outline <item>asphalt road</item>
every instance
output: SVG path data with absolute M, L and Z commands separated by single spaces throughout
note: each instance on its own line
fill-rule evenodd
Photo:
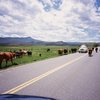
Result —
M 100 51 L 97 53 L 93 52 L 93 56 L 92 57 L 88 57 L 88 54 L 83 54 L 85 53 L 79 54 L 80 53 L 71 54 L 54 58 L 46 60 L 28 64 L 24 65 L 18 67 L 0 71 L 0 94 L 16 94 L 21 96 L 22 95 L 33 96 L 49 98 L 53 98 L 57 100 L 100 100 Z M 48 100 L 50 99 L 46 99 L 44 100 Z M 38 99 L 33 99 L 36 100 Z

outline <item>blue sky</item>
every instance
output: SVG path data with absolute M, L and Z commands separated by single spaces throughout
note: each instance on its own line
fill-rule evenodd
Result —
M 100 42 L 100 0 L 0 0 L 0 37 L 30 37 L 41 40 L 48 41 L 69 41 L 92 42 Z

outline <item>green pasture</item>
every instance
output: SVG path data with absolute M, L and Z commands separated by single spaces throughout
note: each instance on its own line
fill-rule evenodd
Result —
M 26 55 L 20 58 L 18 58 L 14 59 L 14 65 L 12 65 L 10 61 L 8 62 L 8 66 L 7 67 L 15 66 L 16 65 L 24 64 L 32 62 L 34 62 L 46 59 L 55 57 L 59 56 L 58 51 L 58 49 L 64 48 L 68 48 L 69 49 L 69 53 L 71 53 L 71 48 L 80 48 L 77 46 L 0 46 L 0 52 L 7 52 L 12 51 L 12 52 L 20 50 L 18 49 L 23 49 L 32 51 L 32 56 L 30 56 Z M 2 66 L 1 68 L 5 68 L 6 63 L 4 62 L 6 61 L 3 61 Z M 48 53 L 47 50 L 49 47 L 50 51 Z M 41 56 L 38 55 L 41 54 Z

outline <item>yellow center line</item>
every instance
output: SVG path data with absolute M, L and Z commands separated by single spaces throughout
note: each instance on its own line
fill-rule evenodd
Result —
M 17 92 L 30 85 L 42 79 L 55 72 L 67 66 L 68 65 L 69 65 L 79 60 L 85 56 L 87 55 L 84 55 L 75 59 L 60 66 L 49 71 L 45 73 L 30 80 L 18 86 L 7 91 L 1 94 L 13 94 Z

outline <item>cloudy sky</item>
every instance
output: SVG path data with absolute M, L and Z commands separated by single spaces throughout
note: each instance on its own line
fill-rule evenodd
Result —
M 96 41 L 94 42 L 100 41 L 100 0 L 0 0 L 0 37 L 30 37 L 41 40 L 48 41 Z

